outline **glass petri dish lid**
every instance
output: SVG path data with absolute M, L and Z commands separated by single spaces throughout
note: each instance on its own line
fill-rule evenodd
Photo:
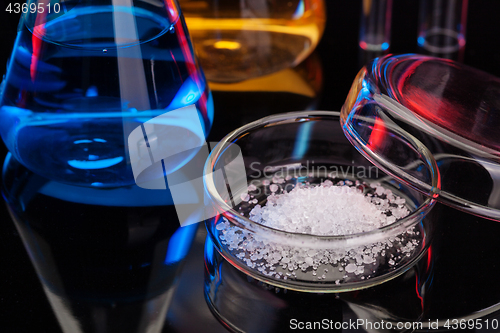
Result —
M 409 54 L 396 56 L 387 56 L 375 59 L 363 68 L 356 77 L 341 112 L 341 121 L 343 130 L 348 139 L 366 158 L 386 172 L 422 193 L 435 197 L 439 201 L 458 209 L 490 219 L 500 221 L 500 125 L 500 79 L 482 71 L 448 60 L 425 56 Z M 436 186 L 408 171 L 412 169 L 410 165 L 403 165 L 393 162 L 401 157 L 398 151 L 384 148 L 386 140 L 396 132 L 420 142 L 430 151 L 438 166 L 439 182 Z

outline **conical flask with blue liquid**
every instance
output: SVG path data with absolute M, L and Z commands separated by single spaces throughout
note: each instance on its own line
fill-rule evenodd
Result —
M 184 20 L 176 0 L 29 0 L 20 22 L 17 37 L 0 90 L 0 133 L 12 155 L 30 170 L 47 178 L 73 185 L 96 187 L 116 187 L 134 184 L 140 175 L 153 180 L 185 165 L 203 144 L 213 122 L 213 105 L 210 92 L 203 73 L 198 65 Z M 162 157 L 163 153 L 174 157 L 167 160 Z

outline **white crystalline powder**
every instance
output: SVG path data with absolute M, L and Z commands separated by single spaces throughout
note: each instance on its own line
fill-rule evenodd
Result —
M 348 264 L 345 268 L 346 272 L 351 273 L 355 272 L 356 271 L 358 266 L 355 265 L 357 264 L 350 263 L 352 264 Z
M 406 207 L 391 206 L 389 200 L 366 196 L 358 188 L 345 185 L 341 186 L 332 186 L 328 183 L 324 183 L 319 186 L 303 188 L 295 187 L 290 192 L 276 195 L 273 194 L 278 190 L 278 186 L 273 184 L 269 187 L 273 195 L 268 198 L 267 205 L 263 207 L 257 205 L 250 213 L 250 220 L 278 229 L 290 232 L 318 235 L 348 235 L 368 231 L 382 227 L 394 222 L 398 218 L 408 215 L 409 211 Z M 384 194 L 385 189 L 379 185 L 374 192 L 378 195 Z M 404 203 L 404 199 L 398 197 L 398 203 Z
M 282 191 L 282 184 L 291 179 L 273 177 L 272 182 L 266 179 L 260 183 L 269 190 L 265 193 L 270 193 L 264 206 L 254 205 L 258 200 L 251 200 L 246 193 L 240 198 L 252 208 L 248 216 L 251 220 L 273 228 L 295 233 L 303 233 L 317 235 L 348 235 L 368 231 L 388 225 L 410 214 L 405 199 L 398 196 L 378 184 L 361 184 L 360 182 L 342 181 L 335 185 L 331 180 L 326 180 L 317 186 L 298 184 L 290 192 Z M 369 278 L 374 266 L 385 263 L 390 252 L 389 266 L 394 267 L 398 259 L 410 256 L 421 243 L 415 239 L 407 239 L 403 236 L 391 238 L 385 241 L 350 249 L 321 250 L 275 244 L 268 240 L 260 239 L 258 235 L 236 227 L 224 218 L 215 228 L 222 233 L 218 236 L 222 243 L 250 268 L 258 270 L 262 274 L 279 279 L 296 278 L 299 272 L 310 275 L 307 279 L 321 281 L 329 279 L 336 284 L 340 284 L 356 275 L 362 279 Z M 248 187 L 248 193 L 260 190 L 253 184 Z M 407 235 L 419 235 L 409 229 Z M 329 270 L 324 267 L 335 267 Z M 323 270 L 318 274 L 319 267 Z
M 278 191 L 279 187 L 277 186 L 279 185 L 274 184 L 270 185 L 270 187 L 269 187 L 271 191 L 271 192 L 275 193 L 274 192 Z

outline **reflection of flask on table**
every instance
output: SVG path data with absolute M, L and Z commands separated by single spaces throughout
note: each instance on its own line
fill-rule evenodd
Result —
M 271 114 L 301 110 L 312 110 L 317 108 L 323 88 L 323 75 L 321 62 L 318 53 L 314 52 L 298 65 L 292 68 L 286 68 L 271 74 L 239 82 L 227 83 L 213 82 L 209 83 L 217 108 L 218 119 L 214 124 L 214 133 L 226 133 L 229 129 L 233 129 Z M 223 137 L 217 137 L 212 140 L 219 140 Z
M 466 41 L 465 36 L 466 30 L 467 12 L 468 0 L 422 0 L 420 3 L 420 20 L 418 40 L 418 44 L 421 53 L 449 59 L 462 61 Z
M 317 45 L 324 29 L 325 21 L 324 0 L 280 0 L 276 1 L 248 0 L 237 1 L 229 0 L 221 0 L 217 1 L 209 0 L 198 1 L 188 0 L 179 0 L 200 62 L 209 81 L 224 82 L 234 82 L 275 72 L 299 63 L 307 57 Z
M 209 307 L 217 318 L 235 332 L 261 333 L 282 332 L 285 327 L 298 328 L 299 323 L 310 322 L 322 322 L 322 328 L 337 332 L 345 332 L 340 325 L 355 321 L 359 332 L 370 331 L 374 325 L 381 325 L 382 321 L 389 325 L 396 327 L 398 321 L 407 324 L 406 328 L 412 327 L 412 322 L 417 322 L 423 317 L 425 293 L 432 275 L 432 259 L 431 252 L 427 252 L 425 256 L 405 273 L 395 279 L 370 288 L 351 292 L 331 293 L 311 293 L 279 288 L 253 278 L 238 270 L 219 254 L 211 239 L 207 237 L 205 245 L 205 297 Z M 412 330 L 399 330 L 398 332 L 409 332 Z
M 160 332 L 174 291 L 183 262 L 196 233 L 197 225 L 180 227 L 169 191 L 144 190 L 136 186 L 108 189 L 100 189 L 67 185 L 46 179 L 29 171 L 9 155 L 6 160 L 3 176 L 3 194 L 14 222 L 62 329 L 66 333 L 103 332 Z

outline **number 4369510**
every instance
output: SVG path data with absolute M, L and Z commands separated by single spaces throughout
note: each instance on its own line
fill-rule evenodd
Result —
M 37 3 L 39 4 L 33 3 L 28 4 L 26 3 L 9 3 L 5 11 L 11 13 L 19 14 L 20 13 L 29 13 L 27 12 L 34 13 L 59 13 L 61 9 L 59 2 L 54 4 L 49 3 L 45 4 L 46 3 Z

